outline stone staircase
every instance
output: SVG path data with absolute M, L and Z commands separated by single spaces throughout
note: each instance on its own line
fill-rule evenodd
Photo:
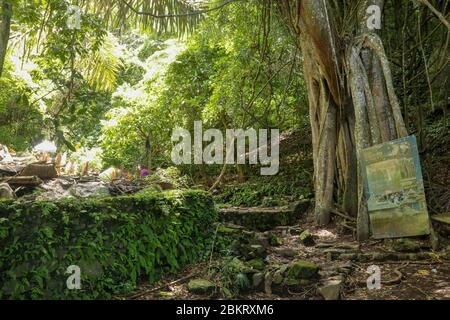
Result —
M 325 264 L 313 254 L 305 254 L 306 251 L 314 251 L 315 242 L 314 237 L 304 226 L 306 214 L 312 205 L 311 200 L 302 200 L 287 206 L 270 208 L 262 207 L 224 207 L 219 209 L 220 221 L 217 235 L 223 239 L 228 239 L 232 245 L 232 256 L 229 261 L 223 264 L 230 263 L 234 266 L 238 266 L 236 273 L 247 278 L 249 285 L 248 292 L 260 292 L 268 296 L 276 295 L 283 296 L 290 296 L 292 292 L 304 293 L 306 299 L 315 298 L 338 299 L 345 280 L 345 276 L 351 271 L 351 265 L 347 262 L 336 262 L 332 264 Z
M 306 215 L 306 211 L 311 207 L 311 200 L 302 200 L 287 206 L 279 207 L 224 207 L 219 209 L 219 218 L 221 222 L 242 226 L 249 230 L 266 231 L 274 229 L 280 226 L 288 226 L 297 224 L 299 220 Z

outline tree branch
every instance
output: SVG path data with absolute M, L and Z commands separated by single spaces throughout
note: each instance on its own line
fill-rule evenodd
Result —
M 450 32 L 450 25 L 449 21 L 445 18 L 443 14 L 436 9 L 428 0 L 417 0 L 421 3 L 428 7 L 438 18 L 448 29 Z

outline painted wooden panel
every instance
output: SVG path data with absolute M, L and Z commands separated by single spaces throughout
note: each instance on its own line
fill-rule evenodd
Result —
M 430 224 L 427 209 L 421 168 L 416 139 L 414 135 L 367 148 L 361 152 L 362 169 L 365 186 L 365 194 L 367 201 L 371 226 L 372 237 L 377 239 L 424 235 L 430 234 Z

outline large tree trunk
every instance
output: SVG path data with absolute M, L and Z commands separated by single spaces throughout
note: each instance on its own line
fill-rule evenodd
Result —
M 370 235 L 367 205 L 364 197 L 359 156 L 361 150 L 372 145 L 388 141 L 407 134 L 402 117 L 399 104 L 393 88 L 389 64 L 385 54 L 382 42 L 376 33 L 368 30 L 367 23 L 366 9 L 373 4 L 383 7 L 383 0 L 374 0 L 354 1 L 353 7 L 349 3 L 345 9 L 341 3 L 324 0 L 282 0 L 280 4 L 280 8 L 296 35 L 304 58 L 304 71 L 308 90 L 313 149 L 316 204 L 315 212 L 317 224 L 326 225 L 330 220 L 330 212 L 338 201 L 349 214 L 357 217 L 357 231 L 359 240 L 367 239 Z M 344 23 L 340 18 L 347 15 L 343 14 L 344 10 L 351 10 L 358 13 L 357 19 L 350 27 L 345 38 L 337 32 L 337 23 Z M 344 30 L 340 24 L 340 30 Z
M 10 34 L 10 30 L 12 13 L 12 5 L 9 0 L 2 0 L 2 10 L 0 28 L 0 77 L 2 76 L 4 64 L 6 56 L 8 43 Z

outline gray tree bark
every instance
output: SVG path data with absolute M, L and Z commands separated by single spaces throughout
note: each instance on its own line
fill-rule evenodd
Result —
M 332 3 L 336 8 L 331 9 L 331 3 L 325 0 L 282 0 L 280 4 L 281 11 L 296 34 L 304 59 L 304 72 L 308 90 L 313 149 L 315 194 L 316 200 L 315 208 L 316 222 L 322 226 L 330 222 L 330 213 L 333 208 L 335 199 L 339 200 L 347 213 L 357 216 L 357 233 L 359 241 L 370 237 L 369 219 L 360 164 L 360 153 L 362 149 L 403 136 L 407 134 L 396 95 L 393 87 L 389 63 L 385 54 L 382 41 L 374 31 L 368 30 L 366 9 L 371 5 L 378 5 L 382 10 L 384 0 L 365 0 L 355 3 L 351 10 L 357 10 L 358 16 L 348 32 L 353 35 L 351 39 L 344 38 L 337 32 L 336 23 L 338 13 L 345 9 L 336 2 Z
M 8 45 L 10 33 L 11 21 L 13 10 L 12 3 L 8 0 L 2 0 L 2 10 L 0 28 L 0 77 L 2 76 Z

